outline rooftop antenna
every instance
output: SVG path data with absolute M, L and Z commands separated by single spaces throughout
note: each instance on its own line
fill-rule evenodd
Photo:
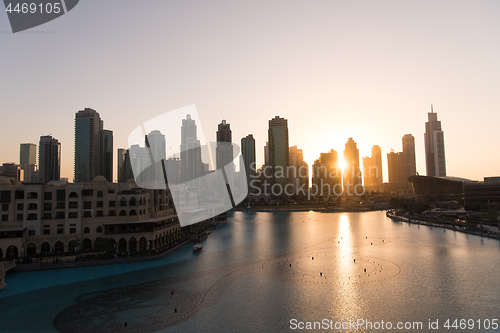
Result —
M 431 113 L 433 113 L 433 104 L 431 104 Z

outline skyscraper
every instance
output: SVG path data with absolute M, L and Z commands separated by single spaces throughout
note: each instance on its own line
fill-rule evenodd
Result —
M 58 140 L 50 136 L 41 136 L 39 144 L 39 181 L 46 183 L 53 180 L 60 180 L 61 151 L 61 145 Z
M 342 171 L 339 164 L 338 154 L 333 148 L 329 152 L 320 154 L 320 158 L 314 162 L 312 170 L 312 182 L 314 187 L 313 191 L 318 194 L 325 196 L 340 195 L 342 192 Z
M 166 156 L 166 141 L 165 136 L 158 130 L 152 130 L 147 136 L 147 143 L 144 145 L 148 146 L 152 156 L 151 156 L 155 162 L 147 171 L 149 174 L 149 179 L 161 183 L 165 182 L 164 181 L 163 167 L 161 161 L 163 160 L 165 164 Z
M 271 184 L 280 184 L 281 189 L 284 190 L 288 182 L 287 174 L 287 170 L 289 163 L 289 148 L 288 133 L 287 120 L 277 116 L 269 121 L 268 139 L 269 145 L 269 163 L 272 169 L 272 175 Z
M 36 148 L 36 144 L 30 143 L 21 143 L 20 146 L 20 162 L 21 168 L 24 172 L 24 181 L 33 181 L 36 168 L 36 159 L 37 155 Z
M 128 181 L 129 179 L 134 178 L 134 175 L 133 175 L 131 163 L 129 150 L 127 149 L 120 148 L 119 150 L 118 148 L 117 165 L 117 175 L 118 183 L 124 183 Z
M 296 145 L 289 148 L 289 160 L 290 172 L 288 172 L 289 182 L 292 186 L 292 193 L 296 194 L 299 189 L 306 191 L 309 187 L 309 172 L 308 165 L 303 159 L 303 153 L 302 149 L 298 149 Z
M 256 173 L 256 159 L 255 144 L 255 140 L 252 134 L 250 134 L 245 137 L 241 139 L 241 148 L 247 179 L 249 182 L 253 180 Z
M 412 134 L 405 134 L 402 139 L 402 145 L 403 149 L 402 156 L 400 163 L 401 171 L 401 175 L 402 181 L 406 182 L 410 176 L 416 175 L 416 165 L 415 144 L 415 140 Z
M 368 190 L 375 191 L 379 191 L 381 186 L 383 182 L 382 173 L 382 165 L 381 150 L 378 145 L 373 145 L 371 153 L 371 157 L 363 157 L 363 172 L 364 186 L 368 188 Z
M 113 181 L 112 172 L 113 163 L 112 162 L 113 140 L 113 132 L 108 130 L 103 130 L 103 123 L 98 112 L 90 108 L 86 108 L 77 112 L 75 116 L 75 149 L 74 172 L 75 182 L 88 182 L 93 180 L 96 176 L 101 175 L 111 182 Z
M 150 170 L 151 163 L 151 159 L 148 148 L 135 144 L 131 145 L 126 154 L 128 155 L 132 172 L 129 179 L 133 177 L 137 182 L 147 182 L 151 181 L 151 168 Z M 126 171 L 124 175 L 127 175 Z M 123 182 L 120 179 L 119 182 Z
M 181 181 L 187 181 L 195 179 L 201 176 L 203 171 L 203 167 L 201 157 L 201 147 L 200 142 L 197 138 L 197 127 L 193 118 L 188 114 L 185 119 L 182 120 L 181 135 L 180 157 L 181 169 Z
M 444 133 L 441 128 L 441 122 L 437 120 L 437 113 L 434 113 L 432 103 L 431 106 L 431 112 L 428 113 L 428 122 L 425 123 L 425 132 L 424 136 L 426 160 L 426 172 L 427 176 L 444 177 L 446 176 L 445 147 L 444 146 Z
M 266 145 L 264 147 L 264 166 L 270 166 L 270 162 L 269 147 L 269 141 L 266 141 Z
M 108 181 L 113 182 L 113 132 L 110 130 L 103 130 L 101 136 L 102 134 L 101 141 L 101 156 L 100 175 L 104 176 Z
M 397 183 L 402 181 L 401 170 L 401 159 L 402 153 L 396 153 L 393 148 L 387 155 L 388 163 L 388 171 L 389 183 Z
M 361 185 L 361 172 L 359 166 L 359 151 L 355 142 L 351 136 L 345 145 L 344 156 L 344 160 L 346 167 L 344 174 L 344 191 L 348 191 L 348 187 L 350 192 L 352 193 L 357 185 Z
M 396 153 L 393 148 L 389 154 L 387 154 L 388 162 L 389 183 L 408 182 L 408 178 L 411 176 L 416 175 L 416 167 L 415 148 L 414 139 L 413 135 L 409 134 L 405 134 L 402 139 L 402 143 L 403 151 Z
M 216 149 L 216 168 L 219 169 L 223 168 L 225 165 L 230 164 L 232 165 L 233 157 L 232 136 L 232 132 L 230 128 L 230 124 L 227 123 L 226 120 L 222 120 L 220 124 L 218 124 L 218 129 L 216 133 L 216 140 L 217 144 Z

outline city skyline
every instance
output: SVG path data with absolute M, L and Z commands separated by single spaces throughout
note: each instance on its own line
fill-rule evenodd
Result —
M 119 13 L 111 18 L 97 10 L 94 3 L 82 3 L 71 14 L 24 33 L 0 36 L 5 50 L 0 67 L 3 77 L 0 92 L 3 121 L 11 125 L 2 132 L 0 138 L 7 142 L 37 142 L 40 136 L 50 134 L 58 138 L 64 147 L 71 147 L 73 138 L 72 124 L 75 110 L 90 106 L 102 113 L 108 128 L 115 130 L 114 147 L 126 147 L 127 136 L 137 125 L 160 114 L 196 103 L 205 128 L 213 130 L 223 118 L 232 124 L 233 137 L 240 139 L 252 131 L 256 141 L 257 165 L 263 165 L 262 148 L 267 140 L 265 123 L 276 114 L 289 120 L 289 146 L 297 145 L 304 151 L 304 160 L 311 166 L 321 153 L 331 150 L 342 151 L 346 139 L 352 137 L 357 142 L 361 157 L 369 156 L 372 145 L 380 145 L 383 155 L 399 145 L 400 136 L 409 132 L 415 137 L 417 172 L 425 175 L 424 125 L 432 102 L 446 133 L 447 175 L 476 179 L 495 174 L 500 157 L 486 153 L 500 149 L 495 127 L 499 119 L 496 77 L 500 71 L 496 56 L 499 52 L 498 39 L 500 6 L 499 2 L 468 3 L 442 2 L 396 3 L 390 2 L 354 4 L 316 1 L 314 5 L 284 2 L 225 5 L 217 2 L 198 6 L 157 2 L 155 13 L 166 13 L 162 19 L 146 19 L 147 7 L 138 9 L 129 2 L 121 1 Z M 73 153 L 67 148 L 62 150 L 61 176 L 72 180 Z M 4 162 L 18 162 L 18 148 L 16 144 L 3 147 L 1 157 Z M 6 15 L 0 15 L 0 31 L 10 30 Z M 35 46 L 41 67 L 28 59 Z M 81 49 L 100 49 L 99 55 L 89 55 Z M 384 181 L 387 181 L 387 162 L 383 158 Z M 487 150 L 481 143 L 487 141 L 494 145 Z M 131 21 L 136 22 L 142 29 L 127 25 Z M 95 24 L 90 27 L 86 24 L 90 16 Z M 117 5 L 117 1 L 108 1 L 105 6 Z M 150 40 L 165 41 L 149 44 Z M 174 30 L 170 24 L 182 27 Z M 469 158 L 462 159 L 465 150 Z
M 120 150 L 125 149 L 123 148 L 113 146 L 113 131 L 101 129 L 102 137 L 110 136 L 112 151 L 107 153 L 111 159 L 111 165 L 113 176 L 113 182 L 119 182 L 119 172 L 118 167 L 113 167 L 113 165 L 120 165 Z M 409 167 L 411 170 L 404 173 L 411 175 L 416 173 L 422 175 L 428 175 L 422 172 L 417 172 L 416 167 L 418 158 L 415 154 L 415 137 L 411 134 L 405 134 L 403 137 L 403 151 L 405 151 L 405 147 L 409 147 L 410 145 L 409 143 L 405 143 L 405 141 L 411 140 L 411 165 Z M 370 168 L 371 164 L 364 165 L 366 160 L 370 161 L 370 154 L 362 155 L 359 148 L 355 148 L 358 150 L 358 165 L 355 167 L 360 169 L 361 175 L 360 179 L 364 186 L 366 186 L 366 167 Z M 218 130 L 215 131 L 216 141 L 218 141 L 219 131 L 223 128 L 229 131 L 229 136 L 223 140 L 230 140 L 234 143 L 239 144 L 238 140 L 232 140 L 231 131 L 229 128 L 230 124 L 224 120 L 218 125 Z M 390 180 L 390 162 L 386 160 L 382 168 L 383 182 L 386 183 L 392 182 Z M 431 111 L 427 114 L 430 120 L 432 116 L 433 121 L 437 122 L 439 128 L 438 132 L 442 133 L 441 128 L 441 121 L 437 121 L 437 114 L 433 110 L 433 104 L 430 105 Z M 262 150 L 262 164 L 259 164 L 258 152 L 259 150 L 257 147 L 255 148 L 256 152 L 256 169 L 260 168 L 261 166 L 265 164 L 265 151 L 266 147 L 264 146 Z M 267 122 L 270 124 L 279 121 L 284 121 L 285 127 L 287 128 L 287 132 L 286 136 L 288 136 L 288 119 L 282 118 L 276 116 Z M 77 114 L 81 112 L 83 114 L 86 110 L 87 112 L 96 113 L 101 127 L 103 122 L 101 118 L 99 112 L 91 108 L 84 108 L 84 110 L 78 111 Z M 342 172 L 346 171 L 348 164 L 346 161 L 345 157 L 339 157 L 339 166 Z M 157 139 L 160 140 L 165 140 L 164 136 L 161 132 L 156 130 L 148 134 L 148 138 L 151 137 L 150 141 L 151 140 L 155 140 L 156 136 L 160 136 L 164 139 Z M 166 150 L 165 141 L 161 146 L 163 147 L 163 153 L 158 151 L 154 154 L 166 155 Z M 312 168 L 314 163 L 310 164 L 306 162 L 311 177 L 312 177 L 313 169 Z M 13 163 L 22 165 L 23 164 L 17 161 L 7 161 L 3 160 L 5 161 L 0 161 L 0 163 Z M 382 151 L 379 145 L 373 145 L 371 151 L 373 157 L 373 150 L 376 146 L 378 150 Z M 23 148 L 21 147 L 28 145 L 35 145 L 31 143 L 20 143 L 21 151 Z M 391 147 L 386 154 L 388 156 L 396 150 Z M 183 120 L 183 124 L 190 121 L 190 115 L 187 115 L 185 120 Z M 61 178 L 67 178 L 72 182 L 72 177 L 64 177 L 61 171 Z M 354 138 L 350 137 L 348 140 L 348 144 Z M 425 154 L 421 157 L 425 161 L 426 157 Z M 194 125 L 194 132 L 192 133 L 196 133 L 196 125 Z M 358 143 L 354 140 L 354 144 L 356 147 Z M 73 175 L 76 171 L 72 169 L 71 171 Z M 424 126 L 429 126 L 428 123 L 430 122 L 426 122 Z M 324 154 L 324 151 L 319 153 L 320 156 Z M 102 144 L 103 148 L 108 146 Z M 77 154 L 74 150 L 72 154 Z M 37 153 L 37 163 L 39 158 Z M 21 160 L 21 155 L 19 155 L 19 160 Z M 382 158 L 382 162 L 387 159 Z M 475 180 L 480 180 L 483 178 L 479 178 Z M 105 164 L 109 164 L 109 160 Z M 485 175 L 482 177 L 486 177 L 489 175 Z M 76 144 L 73 148 L 76 149 Z M 287 145 L 291 148 L 290 144 Z M 190 132 L 188 136 L 192 134 Z M 244 137 L 240 139 L 246 139 Z M 195 141 L 199 141 L 196 138 Z M 268 144 L 267 140 L 265 144 Z M 101 169 L 104 166 L 100 166 Z M 462 177 L 464 175 L 458 175 Z M 372 184 L 368 184 L 369 187 Z M 157 147 L 159 145 L 154 145 Z M 329 150 L 334 150 L 333 148 Z M 311 178 L 308 179 L 311 181 Z M 425 139 L 425 132 L 424 137 Z

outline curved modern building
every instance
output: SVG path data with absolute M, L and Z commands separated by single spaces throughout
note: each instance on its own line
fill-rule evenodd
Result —
M 463 196 L 464 192 L 464 183 L 475 182 L 471 180 L 463 178 L 455 177 L 440 177 L 426 176 L 414 175 L 416 176 L 411 176 L 407 179 L 412 185 L 413 191 L 416 198 L 428 195 L 453 196 Z

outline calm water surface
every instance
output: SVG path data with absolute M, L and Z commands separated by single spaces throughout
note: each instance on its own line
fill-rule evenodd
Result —
M 330 321 L 347 322 L 362 319 L 373 323 L 391 322 L 394 329 L 398 322 L 422 322 L 422 330 L 405 330 L 401 332 L 500 332 L 484 326 L 489 320 L 500 319 L 500 242 L 447 230 L 391 221 L 385 217 L 385 212 L 353 213 L 324 213 L 310 212 L 250 213 L 236 212 L 231 214 L 228 223 L 219 226 L 204 243 L 204 251 L 194 255 L 189 245 L 162 260 L 140 263 L 7 274 L 7 286 L 0 294 L 0 332 L 7 332 L 128 332 L 269 332 L 292 331 L 289 321 L 306 322 Z M 446 330 L 443 326 L 447 319 L 474 319 L 474 328 Z M 339 330 L 322 328 L 314 331 L 351 332 L 377 332 L 389 330 L 363 328 Z M 439 324 L 437 331 L 428 328 L 429 320 Z

